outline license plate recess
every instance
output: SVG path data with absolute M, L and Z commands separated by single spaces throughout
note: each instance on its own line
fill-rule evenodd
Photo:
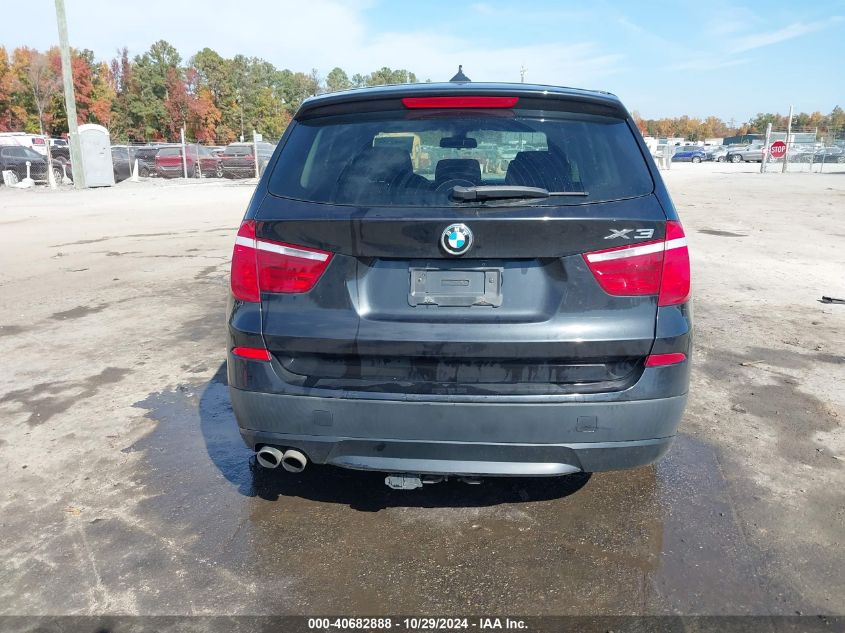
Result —
M 447 307 L 467 307 L 476 305 L 498 307 L 502 305 L 502 267 L 450 268 L 420 267 L 410 267 L 410 288 L 408 299 L 411 306 L 432 305 Z

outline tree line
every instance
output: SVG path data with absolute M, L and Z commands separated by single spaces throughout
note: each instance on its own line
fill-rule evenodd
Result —
M 227 143 L 243 137 L 250 138 L 253 128 L 269 138 L 279 138 L 303 100 L 312 95 L 358 87 L 419 81 L 413 72 L 385 67 L 370 73 L 349 75 L 338 66 L 322 77 L 316 68 L 307 73 L 277 68 L 266 60 L 242 55 L 226 58 L 206 47 L 185 61 L 171 44 L 161 39 L 143 53 L 131 57 L 125 47 L 110 62 L 98 61 L 91 50 L 72 50 L 71 57 L 79 123 L 96 122 L 109 128 L 114 141 L 177 140 L 183 127 L 189 140 L 211 143 Z M 60 57 L 57 47 L 43 52 L 23 46 L 9 52 L 0 46 L 0 131 L 23 131 L 57 136 L 67 132 L 67 121 L 62 90 Z M 634 111 L 634 118 L 642 134 L 658 137 L 681 137 L 691 141 L 750 133 L 764 133 L 768 122 L 776 129 L 786 129 L 786 116 L 763 112 L 740 124 L 713 116 L 702 119 L 688 117 L 645 119 Z M 798 113 L 793 120 L 794 129 L 818 129 L 822 134 L 845 130 L 845 112 L 838 106 L 830 113 Z
M 759 113 L 746 122 L 738 124 L 732 121 L 726 122 L 714 115 L 702 119 L 686 116 L 672 118 L 644 119 L 635 111 L 632 116 L 643 135 L 661 138 L 671 137 L 682 138 L 691 141 L 702 141 L 708 138 L 720 138 L 748 134 L 764 134 L 768 123 L 772 123 L 772 129 L 778 131 L 787 130 L 788 116 L 775 113 Z M 798 113 L 793 116 L 792 129 L 796 131 L 817 131 L 821 136 L 836 135 L 840 138 L 845 131 L 845 111 L 837 105 L 829 114 L 825 115 L 818 111 L 810 113 Z
M 210 48 L 203 49 L 184 62 L 175 47 L 165 41 L 157 41 L 147 52 L 131 57 L 125 47 L 109 62 L 97 61 L 91 50 L 72 50 L 71 55 L 79 123 L 98 123 L 109 128 L 113 140 L 130 141 L 176 140 L 184 126 L 187 139 L 203 142 L 226 143 L 245 137 L 249 140 L 253 128 L 269 138 L 279 138 L 303 100 L 312 95 L 356 87 L 418 82 L 416 75 L 406 70 L 384 67 L 365 75 L 357 73 L 350 76 L 341 68 L 334 68 L 323 78 L 315 68 L 308 73 L 279 69 L 263 59 L 241 55 L 226 59 Z M 43 52 L 26 47 L 15 48 L 10 54 L 0 46 L 0 131 L 21 131 L 59 136 L 68 130 L 62 87 L 60 54 L 56 47 Z

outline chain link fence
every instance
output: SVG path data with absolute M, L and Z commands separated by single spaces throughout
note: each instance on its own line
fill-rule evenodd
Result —
M 825 129 L 793 127 L 790 131 L 786 127 L 770 129 L 768 135 L 752 134 L 722 139 L 709 139 L 705 141 L 689 141 L 678 138 L 667 138 L 643 137 L 660 170 L 670 169 L 674 163 L 681 162 L 699 163 L 712 161 L 721 163 L 746 164 L 745 171 L 759 167 L 760 173 L 782 173 L 786 172 L 815 173 L 845 172 L 845 127 Z
M 769 135 L 768 144 L 764 142 L 760 147 L 762 154 L 761 172 L 766 173 L 800 172 L 809 173 L 845 172 L 845 129 L 819 130 L 815 128 L 794 128 L 790 130 L 782 128 L 772 130 Z M 783 156 L 778 156 L 779 145 L 781 150 L 784 144 L 787 150 Z
M 136 176 L 140 178 L 222 178 L 237 179 L 258 178 L 263 172 L 279 139 L 275 138 L 266 138 L 259 132 L 255 131 L 243 141 L 227 143 L 217 143 L 208 139 L 200 140 L 183 137 L 176 139 L 151 139 L 147 140 L 112 138 L 111 152 L 115 178 L 117 182 Z

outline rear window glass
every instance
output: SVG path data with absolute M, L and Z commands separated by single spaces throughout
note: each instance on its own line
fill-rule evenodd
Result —
M 158 156 L 168 156 L 181 155 L 181 148 L 177 147 L 171 148 L 163 148 L 158 151 Z
M 277 196 L 318 203 L 378 206 L 464 206 L 468 203 L 455 201 L 450 194 L 455 186 L 507 185 L 538 187 L 554 192 L 586 192 L 584 196 L 554 196 L 529 203 L 554 205 L 616 200 L 644 195 L 654 190 L 651 176 L 632 132 L 624 120 L 599 115 L 521 111 L 454 111 L 432 110 L 425 113 L 400 111 L 336 115 L 296 122 L 270 176 L 269 191 Z
M 247 155 L 252 153 L 252 146 L 234 146 L 230 145 L 225 148 L 224 154 L 229 155 Z

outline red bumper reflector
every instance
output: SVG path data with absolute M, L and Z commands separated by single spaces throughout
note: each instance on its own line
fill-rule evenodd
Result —
M 413 109 L 430 108 L 511 108 L 515 106 L 519 99 L 518 97 L 498 96 L 446 96 L 442 97 L 407 97 L 402 99 L 402 102 L 405 107 Z
M 263 348 L 241 347 L 236 347 L 232 349 L 233 355 L 252 360 L 270 361 L 271 357 L 270 352 Z
M 650 355 L 646 358 L 645 365 L 647 367 L 655 367 L 676 364 L 686 361 L 686 355 L 683 353 L 666 353 L 664 354 L 654 354 Z

